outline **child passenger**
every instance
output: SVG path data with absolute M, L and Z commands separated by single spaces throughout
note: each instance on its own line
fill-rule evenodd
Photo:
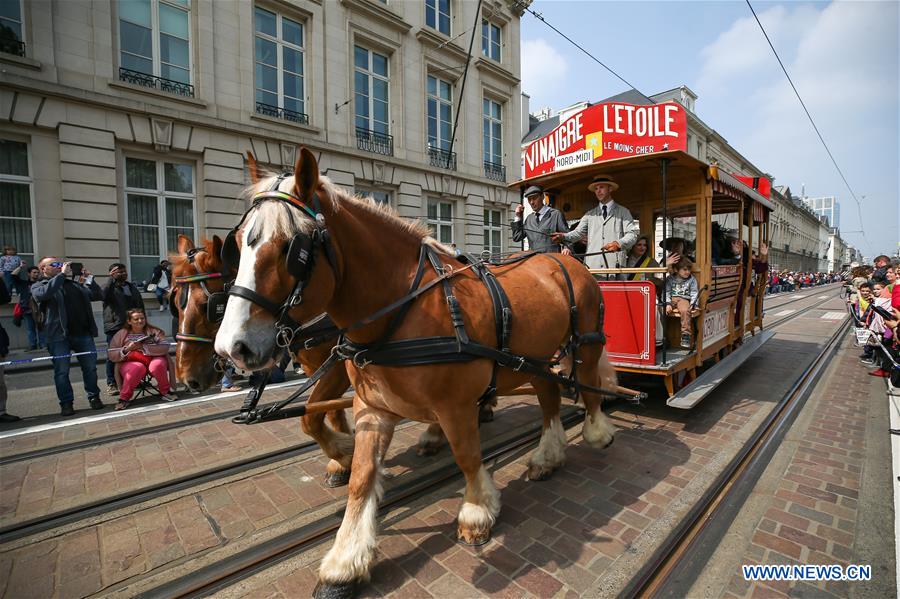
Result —
M 666 280 L 665 298 L 667 315 L 671 315 L 675 309 L 679 310 L 681 321 L 681 347 L 685 349 L 691 349 L 692 343 L 691 310 L 695 306 L 699 296 L 699 289 L 697 281 L 691 273 L 692 262 L 684 256 L 675 266 L 675 273 L 668 276 Z

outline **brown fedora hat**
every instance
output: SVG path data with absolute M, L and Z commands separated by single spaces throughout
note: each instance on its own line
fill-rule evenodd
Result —
M 596 186 L 601 184 L 605 184 L 609 185 L 612 191 L 618 190 L 619 186 L 612 178 L 606 175 L 600 175 L 595 177 L 589 185 L 588 189 L 593 192 Z

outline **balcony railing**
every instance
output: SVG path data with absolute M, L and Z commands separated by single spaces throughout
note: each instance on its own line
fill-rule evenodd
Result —
M 124 82 L 133 84 L 179 95 L 194 98 L 194 86 L 180 82 L 124 68 L 119 68 L 119 79 Z
M 263 115 L 305 125 L 309 125 L 309 118 L 307 114 L 298 112 L 291 110 L 270 105 L 265 103 L 257 102 L 255 108 L 257 113 Z
M 506 170 L 504 165 L 487 161 L 484 161 L 484 176 L 489 179 L 504 182 L 506 179 Z
M 0 52 L 18 56 L 25 57 L 25 43 L 15 38 L 0 36 Z
M 455 171 L 457 168 L 457 155 L 455 152 L 451 152 L 433 147 L 428 147 L 429 162 L 431 166 Z
M 393 136 L 361 128 L 356 128 L 356 134 L 357 148 L 361 150 L 389 156 L 393 156 Z

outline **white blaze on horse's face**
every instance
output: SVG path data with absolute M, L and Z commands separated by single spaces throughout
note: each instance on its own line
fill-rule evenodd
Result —
M 273 365 L 274 333 L 272 322 L 268 319 L 250 320 L 250 313 L 253 303 L 239 296 L 230 296 L 215 342 L 215 350 L 218 354 L 228 358 L 239 367 L 255 370 Z M 257 238 L 252 246 L 246 243 L 242 246 L 238 271 L 236 277 L 235 284 L 256 291 L 256 261 L 258 249 L 263 246 L 266 240 Z M 248 239 L 257 220 L 258 211 L 249 217 L 243 229 L 244 240 Z

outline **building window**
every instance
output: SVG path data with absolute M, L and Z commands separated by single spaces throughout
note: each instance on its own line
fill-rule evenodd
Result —
M 256 6 L 254 13 L 255 29 L 255 92 L 256 112 L 270 116 L 296 122 L 307 124 L 309 119 L 305 112 L 304 75 L 304 28 L 302 23 Z
M 448 201 L 429 200 L 427 211 L 427 224 L 432 229 L 435 239 L 444 244 L 450 244 L 454 243 L 453 227 L 453 203 Z
M 443 33 L 450 36 L 450 0 L 425 0 L 425 7 L 426 25 Z
M 451 170 L 456 170 L 456 153 L 450 153 L 452 129 L 452 85 L 448 82 L 436 77 L 428 75 L 427 80 L 426 109 L 427 117 L 427 140 L 428 152 L 431 166 L 435 166 Z
M 31 205 L 32 181 L 30 174 L 27 143 L 0 139 L 0 242 L 4 246 L 9 245 L 15 247 L 20 257 L 30 265 L 35 264 L 34 259 L 35 254 Z
M 147 281 L 156 265 L 170 253 L 177 250 L 177 237 L 180 233 L 196 239 L 194 211 L 195 196 L 194 183 L 194 168 L 191 164 L 158 161 L 127 157 L 126 162 L 126 179 L 125 184 L 126 214 L 128 226 L 128 249 L 131 275 L 135 281 Z
M 383 190 L 371 189 L 358 187 L 356 193 L 361 197 L 367 198 L 368 197 L 372 198 L 376 203 L 391 205 L 391 192 Z
M 393 156 L 393 141 L 390 135 L 389 108 L 389 74 L 387 57 L 359 46 L 354 46 L 354 64 L 355 120 L 357 144 L 358 149 Z
M 496 180 L 505 180 L 505 168 L 502 163 L 502 108 L 500 104 L 487 98 L 483 98 L 483 154 L 485 177 Z
M 499 254 L 502 250 L 502 230 L 503 222 L 501 209 L 484 209 L 483 238 L 483 249 L 488 251 L 492 254 Z
M 190 0 L 118 0 L 119 16 L 120 78 L 125 81 L 183 95 L 194 96 L 190 68 Z
M 490 22 L 486 19 L 482 19 L 482 52 L 483 56 L 490 58 L 499 62 L 501 59 L 501 31 L 500 27 Z
M 6 0 L 0 3 L 0 52 L 21 56 L 25 56 L 25 49 L 23 23 L 23 7 L 22 0 Z
M 448 151 L 450 147 L 452 124 L 452 88 L 451 83 L 430 75 L 427 78 L 427 124 L 428 146 Z

